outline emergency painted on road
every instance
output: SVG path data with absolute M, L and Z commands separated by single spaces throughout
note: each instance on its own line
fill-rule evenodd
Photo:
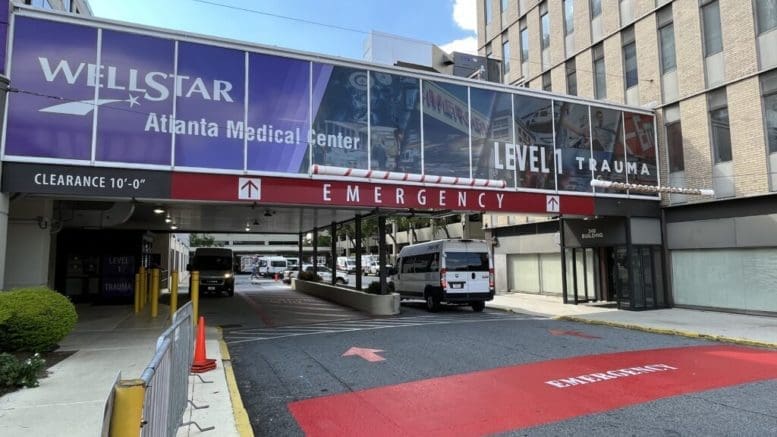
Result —
M 424 380 L 293 402 L 288 407 L 306 435 L 325 436 L 353 435 L 388 436 L 402 435 L 415 436 L 482 435 L 507 432 L 690 393 L 777 378 L 777 351 L 731 346 L 714 345 L 635 351 L 585 356 L 526 364 Z

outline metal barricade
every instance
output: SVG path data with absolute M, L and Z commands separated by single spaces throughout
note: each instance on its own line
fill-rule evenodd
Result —
M 194 330 L 192 305 L 189 301 L 174 314 L 171 326 L 158 337 L 155 355 L 141 376 L 146 387 L 145 398 L 143 404 L 143 418 L 142 437 L 174 436 L 182 422 L 188 399 L 189 377 L 194 351 Z

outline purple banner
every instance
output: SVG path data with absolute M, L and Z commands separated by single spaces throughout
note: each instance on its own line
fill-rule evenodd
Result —
M 96 81 L 97 30 L 93 28 L 21 17 L 16 17 L 11 74 L 12 85 L 20 92 L 9 93 L 8 115 L 5 154 L 40 157 L 85 160 L 91 159 L 91 151 L 94 102 L 94 85 Z
M 171 165 L 171 122 L 170 117 L 173 112 L 174 58 L 174 41 L 154 37 L 104 30 L 102 36 L 100 91 L 98 100 L 97 141 L 96 159 L 100 161 L 123 162 L 140 164 Z
M 296 173 L 306 172 L 308 167 L 308 145 L 310 94 L 310 62 L 259 54 L 251 54 L 249 62 L 249 75 L 250 79 L 248 123 L 246 133 L 248 137 L 247 158 L 247 170 Z
M 5 0 L 1 0 L 0 3 L 0 74 L 4 74 L 6 73 L 5 69 L 8 25 L 10 17 L 9 12 L 9 1 Z
M 176 103 L 175 130 L 175 166 L 212 167 L 224 169 L 242 170 L 244 166 L 244 130 L 242 125 L 245 111 L 245 53 L 235 50 L 180 41 L 178 49 L 178 85 Z

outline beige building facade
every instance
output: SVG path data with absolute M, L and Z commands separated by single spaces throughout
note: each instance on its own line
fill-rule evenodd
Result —
M 636 265 L 634 256 L 626 267 L 632 275 L 624 285 L 625 289 L 641 280 L 643 286 L 663 287 L 667 305 L 712 308 L 732 311 L 777 314 L 777 72 L 777 0 L 477 0 L 479 53 L 504 61 L 503 83 L 652 109 L 656 111 L 661 186 L 715 189 L 714 197 L 666 194 L 661 199 L 659 256 L 646 256 Z M 603 275 L 617 254 L 597 248 L 583 249 L 583 267 L 576 265 L 582 256 L 562 256 L 563 223 L 538 225 L 534 222 L 559 222 L 556 218 L 495 216 L 483 220 L 501 243 L 495 249 L 498 290 L 561 294 L 564 284 L 586 292 L 581 300 L 611 300 L 612 291 L 601 292 L 596 285 Z M 664 267 L 651 278 L 635 278 L 647 259 Z M 566 264 L 564 273 L 558 271 L 558 263 Z

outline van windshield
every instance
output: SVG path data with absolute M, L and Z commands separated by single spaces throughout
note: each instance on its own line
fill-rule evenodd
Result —
M 487 252 L 445 252 L 445 260 L 447 271 L 489 271 L 489 257 Z
M 198 270 L 232 270 L 232 257 L 216 256 L 196 256 L 195 259 L 195 268 Z

